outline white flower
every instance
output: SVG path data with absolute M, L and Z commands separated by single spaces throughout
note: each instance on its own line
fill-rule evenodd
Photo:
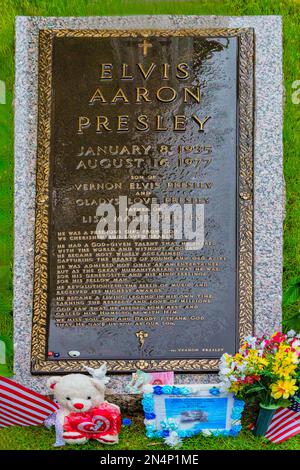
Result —
M 265 348 L 266 342 L 264 339 L 261 343 L 260 348 L 263 350 Z
M 295 348 L 300 347 L 300 340 L 296 339 L 298 340 L 295 340 L 291 343 L 293 348 Z
M 223 354 L 220 359 L 220 367 L 228 367 L 228 363 L 227 362 L 228 358 L 228 354 Z
M 144 422 L 145 426 L 150 425 L 154 424 L 153 423 L 153 420 L 150 420 L 144 419 Z
M 227 367 L 220 367 L 220 375 L 226 375 L 230 373 L 231 371 L 231 369 L 226 366 Z
M 288 337 L 292 337 L 296 336 L 296 332 L 292 329 L 288 331 L 287 334 Z
M 211 436 L 211 431 L 210 431 L 206 429 L 204 429 L 203 431 L 202 429 L 202 434 L 205 436 Z
M 169 436 L 164 439 L 164 442 L 168 445 L 172 447 L 178 446 L 182 445 L 182 441 L 180 437 L 178 435 L 176 431 L 172 431 L 169 435 Z
M 153 391 L 153 386 L 148 384 L 147 384 L 143 386 L 143 393 L 147 393 L 146 394 L 154 392 Z
M 231 385 L 231 382 L 229 380 L 225 381 L 225 380 L 223 381 L 219 384 L 220 388 L 221 391 L 223 392 L 227 392 Z
M 244 372 L 246 370 L 247 366 L 247 364 L 246 363 L 242 363 L 239 367 L 238 371 L 239 369 L 239 371 Z
M 226 362 L 226 359 L 225 354 L 223 354 L 220 359 L 221 364 L 222 363 Z
M 251 335 L 247 336 L 244 339 L 245 342 L 249 343 L 252 348 L 255 347 L 256 343 L 256 337 L 250 336 Z

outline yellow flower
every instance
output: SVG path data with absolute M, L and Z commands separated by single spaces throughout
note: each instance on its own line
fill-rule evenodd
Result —
M 299 361 L 299 360 L 298 356 L 296 352 L 291 352 L 290 355 L 290 359 L 293 364 L 298 365 Z
M 223 358 L 224 358 L 227 365 L 230 365 L 232 361 L 232 357 L 227 353 L 226 352 L 223 356 Z
M 281 361 L 289 363 L 298 364 L 299 360 L 298 356 L 296 351 L 292 351 L 290 346 L 285 345 L 287 344 L 281 343 L 279 347 L 278 351 L 275 356 L 275 361 Z
M 239 391 L 241 387 L 240 388 L 240 383 L 238 382 L 232 382 L 230 387 L 230 391 L 235 394 L 239 392 L 237 391 Z
M 259 366 L 267 366 L 268 364 L 268 360 L 264 358 L 260 357 L 259 356 L 257 363 L 258 361 Z
M 261 370 L 268 366 L 269 362 L 267 358 L 262 357 L 259 355 L 257 350 L 251 350 L 248 355 L 247 358 L 247 360 L 249 367 L 253 367 L 258 369 Z
M 294 375 L 297 367 L 295 364 L 287 364 L 289 365 L 283 364 L 274 364 L 272 371 L 274 373 L 278 375 L 283 378 L 288 378 L 289 375 Z
M 233 359 L 236 363 L 240 365 L 241 364 L 243 363 L 244 359 L 244 358 L 240 353 L 236 353 L 233 358 Z
M 295 395 L 294 394 L 298 388 L 295 384 L 296 380 L 292 379 L 294 380 L 279 380 L 278 382 L 271 385 L 271 395 L 274 399 L 278 399 L 282 398 L 286 399 L 293 395 Z

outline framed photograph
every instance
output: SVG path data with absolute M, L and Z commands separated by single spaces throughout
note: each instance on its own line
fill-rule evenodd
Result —
M 144 388 L 144 393 L 142 402 L 145 416 L 146 435 L 150 438 L 155 437 L 168 437 L 171 432 L 176 432 L 179 437 L 191 437 L 194 435 L 199 434 L 219 436 L 235 436 L 241 431 L 241 418 L 244 407 L 244 402 L 235 398 L 233 394 L 223 392 L 219 389 L 218 384 L 189 384 L 187 385 L 168 385 L 158 386 L 146 385 Z

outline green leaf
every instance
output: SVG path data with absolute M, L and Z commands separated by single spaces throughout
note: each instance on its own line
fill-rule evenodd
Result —
M 2 344 L 0 345 L 1 349 L 0 362 L 0 375 L 5 376 L 7 377 L 12 376 L 12 370 L 10 366 L 12 366 L 12 358 L 13 354 L 12 341 L 8 338 L 2 335 L 0 335 L 0 342 L 4 342 L 5 346 L 4 359 L 5 363 L 1 363 L 3 362 L 2 353 Z
M 245 395 L 247 395 L 251 393 L 258 392 L 265 389 L 263 388 L 265 387 L 261 386 L 257 385 L 259 386 L 252 387 L 245 391 Z
M 292 282 L 290 286 L 284 291 L 283 296 L 283 306 L 287 306 L 292 304 L 297 301 L 300 295 L 300 277 L 296 277 Z
M 284 325 L 286 329 L 290 330 L 291 329 L 295 330 L 296 332 L 300 332 L 300 312 L 298 312 L 298 313 L 290 317 L 283 321 L 283 325 Z
M 11 377 L 12 375 L 12 373 L 8 367 L 4 364 L 0 364 L 0 376 L 7 377 Z
M 286 408 L 284 407 L 289 407 L 291 404 L 290 400 L 286 399 L 281 399 L 283 400 L 279 400 L 275 403 L 279 406 L 278 407 Z

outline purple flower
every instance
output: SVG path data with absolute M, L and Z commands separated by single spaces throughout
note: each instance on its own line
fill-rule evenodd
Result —
M 169 434 L 169 430 L 163 430 L 162 434 L 164 438 L 165 437 L 168 437 L 170 433 Z
M 155 419 L 156 416 L 155 413 L 145 413 L 145 417 L 148 421 L 149 420 Z
M 154 386 L 153 388 L 153 392 L 155 395 L 159 395 L 163 394 L 163 390 L 161 386 Z

